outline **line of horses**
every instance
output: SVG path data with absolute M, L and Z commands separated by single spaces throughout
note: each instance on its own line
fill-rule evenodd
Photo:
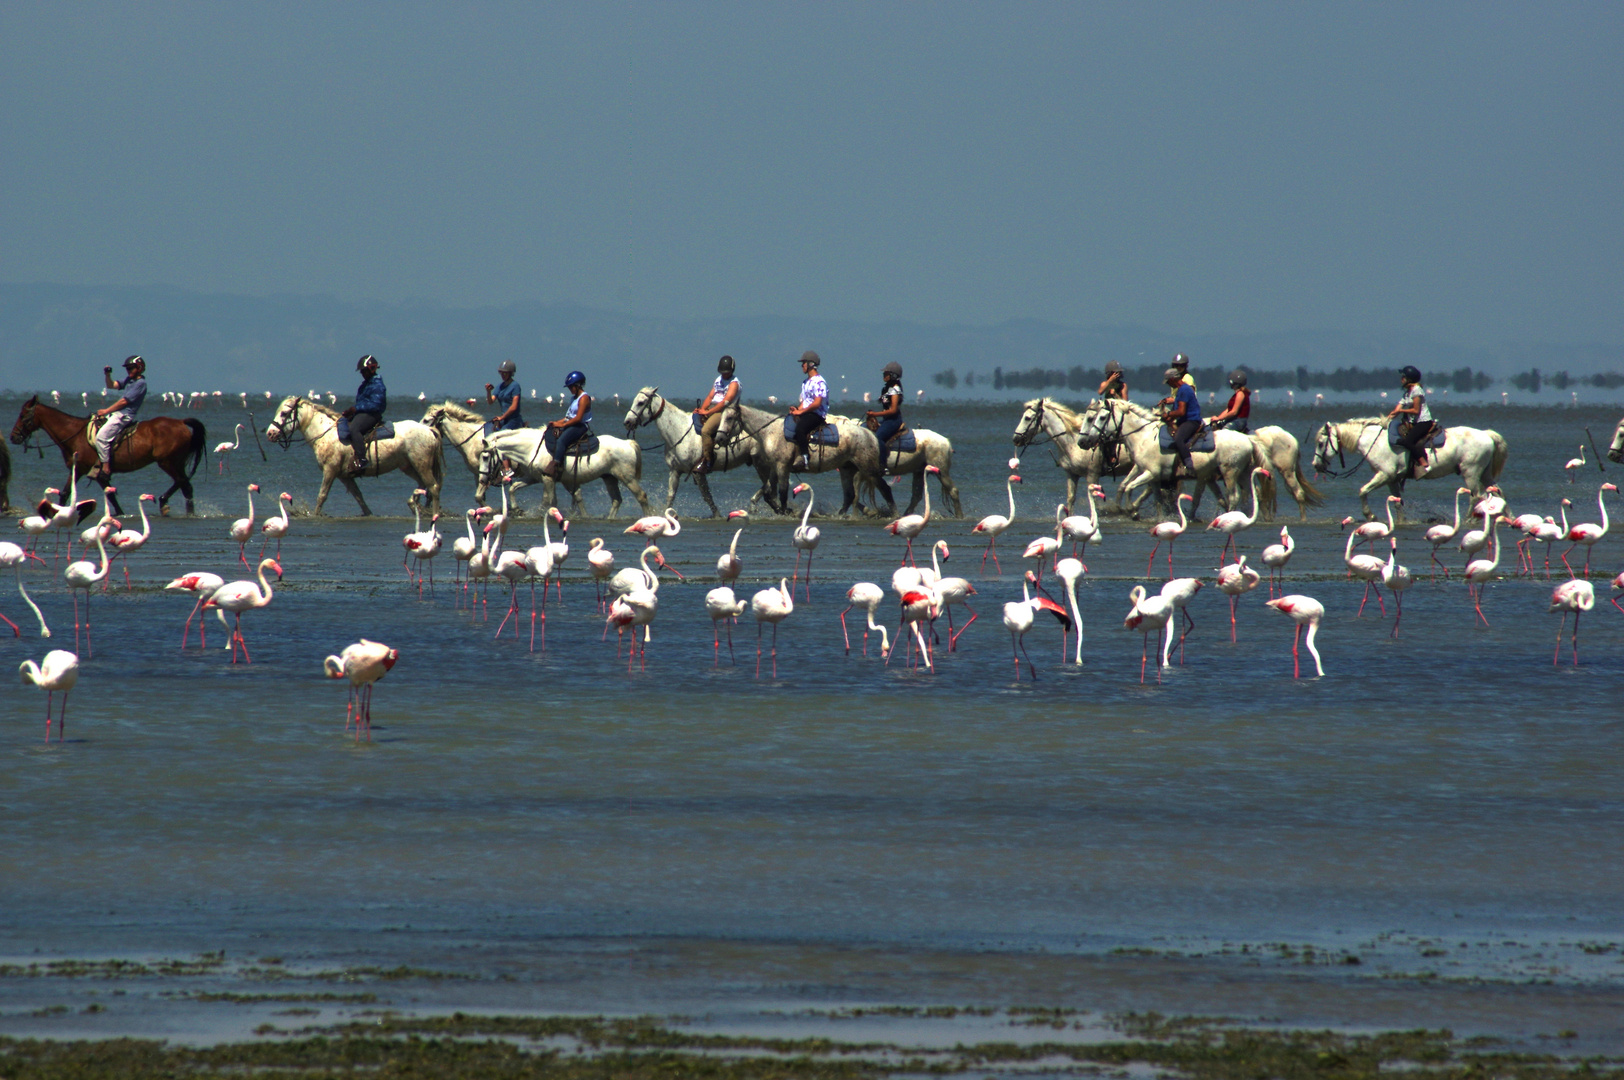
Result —
M 475 499 L 483 506 L 491 483 L 510 484 L 510 496 L 540 482 L 546 508 L 556 505 L 558 484 L 570 493 L 576 514 L 582 513 L 581 488 L 602 481 L 615 517 L 628 488 L 646 516 L 654 512 L 642 483 L 642 452 L 635 433 L 649 427 L 660 437 L 668 470 L 667 509 L 674 505 L 683 478 L 691 478 L 713 516 L 721 515 L 700 464 L 700 438 L 691 413 L 648 386 L 638 391 L 623 419 L 626 438 L 597 434 L 584 453 L 568 455 L 556 479 L 546 474 L 552 460 L 539 427 L 485 434 L 485 416 L 449 400 L 428 407 L 421 420 L 393 420 L 393 434 L 372 444 L 366 476 L 400 470 L 428 495 L 428 508 L 438 513 L 447 456 L 459 456 L 476 478 Z M 1078 486 L 1118 477 L 1118 507 L 1134 515 L 1153 493 L 1163 516 L 1173 513 L 1175 458 L 1158 443 L 1162 424 L 1153 409 L 1117 399 L 1095 399 L 1079 411 L 1047 397 L 1026 401 L 1012 436 L 1017 456 L 1046 443 L 1067 479 L 1065 507 L 1071 513 Z M 903 514 L 912 513 L 923 497 L 927 470 L 936 472 L 947 513 L 963 513 L 952 471 L 953 446 L 944 435 L 914 427 L 914 450 L 883 453 L 873 431 L 852 417 L 829 414 L 835 442 L 813 443 L 808 472 L 838 472 L 842 489 L 841 513 L 896 513 L 889 478 L 911 477 L 911 498 Z M 1277 507 L 1277 483 L 1283 483 L 1306 521 L 1308 507 L 1323 504 L 1323 496 L 1302 471 L 1299 440 L 1283 428 L 1267 425 L 1249 434 L 1216 430 L 1211 451 L 1195 453 L 1195 507 L 1208 489 L 1226 510 L 1235 508 L 1254 468 L 1269 470 L 1260 487 L 1260 512 L 1270 519 Z M 784 416 L 740 404 L 728 413 L 716 444 L 713 473 L 752 466 L 761 484 L 750 501 L 764 500 L 777 513 L 787 514 L 794 447 L 785 434 Z M 1326 422 L 1313 431 L 1315 475 L 1343 476 L 1368 463 L 1374 475 L 1358 491 L 1364 515 L 1374 518 L 1366 496 L 1383 485 L 1396 495 L 1403 458 L 1389 443 L 1387 421 L 1379 416 Z M 162 512 L 178 489 L 193 512 L 192 476 L 206 453 L 205 430 L 199 420 L 158 417 L 135 424 L 113 453 L 115 474 L 157 464 L 174 482 L 158 501 Z M 349 466 L 351 451 L 337 440 L 338 409 L 292 394 L 281 401 L 265 433 L 285 448 L 298 436 L 309 444 L 324 474 L 314 511 L 319 514 L 336 480 L 354 497 L 363 515 L 372 512 Z M 1444 445 L 1431 454 L 1424 479 L 1459 476 L 1461 484 L 1479 495 L 1502 474 L 1508 455 L 1505 439 L 1494 430 L 1459 426 L 1446 429 Z M 73 473 L 84 477 L 97 462 L 86 419 L 43 405 L 35 396 L 24 403 L 9 439 L 20 446 L 37 430 L 53 439 Z M 1618 422 L 1607 456 L 1624 462 L 1624 426 Z M 0 506 L 4 506 L 10 459 L 0 452 Z

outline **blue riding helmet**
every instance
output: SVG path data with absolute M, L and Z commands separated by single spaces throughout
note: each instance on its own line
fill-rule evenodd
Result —
M 564 383 L 565 388 L 568 389 L 577 385 L 584 384 L 585 380 L 585 376 L 583 372 L 576 370 L 570 372 L 566 377 Z

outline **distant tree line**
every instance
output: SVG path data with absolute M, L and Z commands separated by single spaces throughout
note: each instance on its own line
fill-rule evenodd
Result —
M 1331 371 L 1312 371 L 1302 365 L 1293 370 L 1264 370 L 1242 367 L 1252 389 L 1288 388 L 1304 391 L 1325 390 L 1340 392 L 1392 389 L 1398 385 L 1400 368 L 1339 367 Z M 1060 388 L 1075 394 L 1092 393 L 1104 378 L 1103 370 L 1074 365 L 1065 370 L 1036 366 L 1021 371 L 995 367 L 990 376 L 968 372 L 962 377 L 963 386 L 989 385 L 995 390 L 1014 389 L 1040 392 Z M 1537 368 L 1509 377 L 1510 384 L 1520 390 L 1537 393 L 1546 382 L 1556 389 L 1585 385 L 1608 389 L 1624 386 L 1624 373 L 1611 372 L 1571 377 L 1565 370 L 1544 377 Z M 1452 371 L 1423 372 L 1424 385 L 1461 393 L 1480 392 L 1495 384 L 1496 378 L 1465 365 Z M 1129 386 L 1148 390 L 1162 387 L 1165 365 L 1142 365 L 1123 369 Z M 1220 366 L 1190 368 L 1198 385 L 1216 390 L 1227 385 L 1229 371 Z M 936 372 L 931 380 L 946 389 L 958 388 L 962 379 L 954 367 Z

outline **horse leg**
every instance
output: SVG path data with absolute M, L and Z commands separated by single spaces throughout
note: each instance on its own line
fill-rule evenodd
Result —
M 372 516 L 372 512 L 365 500 L 361 489 L 354 479 L 348 476 L 340 476 L 339 479 L 346 489 L 354 498 L 358 504 L 362 516 Z
M 911 499 L 902 515 L 912 514 L 922 498 L 925 481 L 925 474 L 922 469 L 912 474 Z
M 694 478 L 697 487 L 713 518 L 721 516 L 719 509 L 712 496 L 708 482 L 708 476 L 699 475 Z

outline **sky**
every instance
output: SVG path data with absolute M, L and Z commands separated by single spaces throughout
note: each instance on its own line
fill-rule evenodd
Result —
M 0 3 L 0 281 L 169 286 L 220 294 L 328 294 L 350 300 L 426 300 L 454 307 L 561 301 L 665 318 L 768 316 L 975 325 L 1034 318 L 1075 326 L 1134 324 L 1184 332 L 1418 331 L 1470 346 L 1505 341 L 1624 342 L 1624 4 L 1057 4 L 19 3 Z

